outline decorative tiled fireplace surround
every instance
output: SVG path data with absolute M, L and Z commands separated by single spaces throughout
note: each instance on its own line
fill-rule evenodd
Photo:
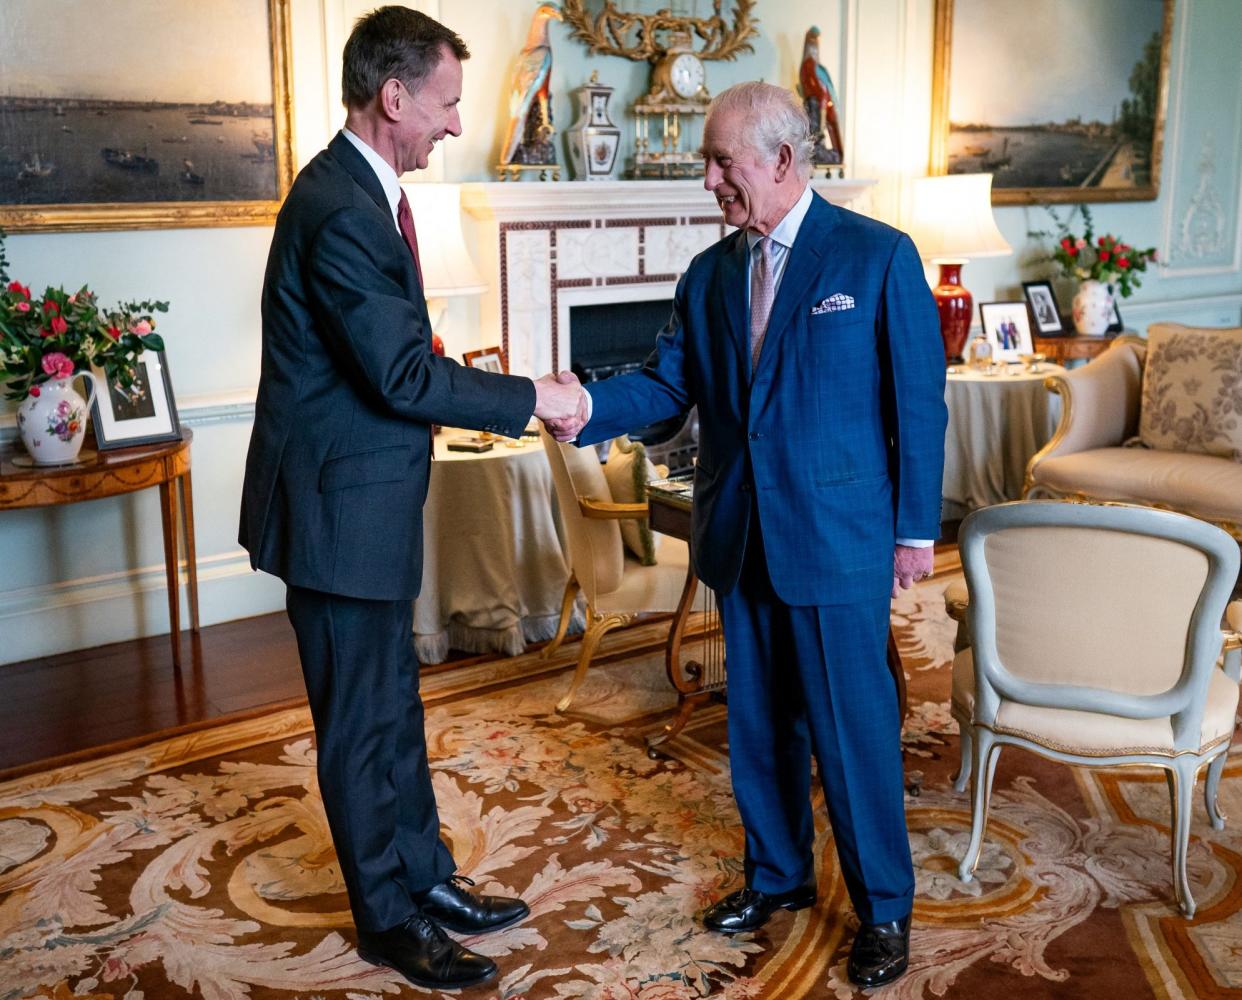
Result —
M 536 182 L 465 184 L 461 195 L 473 238 L 473 256 L 488 286 L 480 308 L 484 344 L 501 343 L 513 374 L 537 375 L 569 366 L 569 311 L 571 306 L 672 298 L 678 278 L 695 254 L 726 234 L 714 197 L 697 181 Z M 867 212 L 872 181 L 815 180 L 812 187 L 831 202 Z

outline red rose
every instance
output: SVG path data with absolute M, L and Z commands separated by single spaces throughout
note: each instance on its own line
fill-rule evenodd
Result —
M 115 326 L 108 326 L 105 331 L 108 337 L 115 341 L 120 339 L 120 330 Z
M 66 321 L 58 315 L 51 319 L 51 330 L 56 336 L 63 335 L 67 330 L 68 326 Z
M 1068 237 L 1066 237 L 1061 240 L 1061 245 L 1066 251 L 1070 251 L 1073 245 L 1073 241 Z
M 37 397 L 41 394 L 41 390 L 39 386 L 34 385 L 29 388 L 29 394 L 33 397 Z
M 1125 252 L 1131 249 L 1128 244 L 1120 243 L 1116 248 L 1118 252 Z
M 1100 262 L 1107 262 L 1110 258 L 1111 254 L 1108 250 L 1100 250 L 1098 257 Z
M 12 281 L 7 287 L 8 291 L 20 294 L 24 294 L 23 286 L 18 281 Z
M 1130 261 L 1125 257 L 1119 257 L 1116 262 L 1118 267 L 1121 269 L 1128 269 L 1130 266 Z
M 53 300 L 45 300 L 43 307 L 44 311 L 50 315 L 59 315 L 59 307 Z
M 1079 249 L 1075 246 L 1070 246 L 1066 251 L 1071 257 L 1075 257 L 1079 254 Z

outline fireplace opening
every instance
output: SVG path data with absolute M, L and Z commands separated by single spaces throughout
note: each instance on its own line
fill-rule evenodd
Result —
M 639 369 L 654 347 L 658 335 L 667 323 L 672 309 L 672 300 L 648 300 L 574 306 L 569 309 L 571 370 L 586 384 Z M 661 421 L 631 431 L 630 438 L 643 443 L 652 462 L 669 466 L 671 476 L 691 471 L 697 451 L 698 427 L 697 414 L 692 412 L 688 417 Z

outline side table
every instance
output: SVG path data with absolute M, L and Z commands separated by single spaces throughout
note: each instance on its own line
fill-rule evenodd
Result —
M 17 441 L 0 447 L 0 510 L 32 508 L 75 503 L 126 494 L 155 486 L 159 486 L 169 611 L 171 648 L 174 666 L 180 666 L 179 525 L 184 528 L 191 632 L 200 632 L 191 475 L 191 429 L 182 427 L 182 440 L 97 453 L 84 449 L 80 461 L 72 465 L 42 466 L 30 464 L 24 448 Z
M 1062 365 L 1071 360 L 1091 360 L 1110 347 L 1118 334 L 1089 335 L 1081 334 L 1068 334 L 1060 336 L 1047 337 L 1033 336 L 1034 351 L 1044 354 L 1048 361 Z

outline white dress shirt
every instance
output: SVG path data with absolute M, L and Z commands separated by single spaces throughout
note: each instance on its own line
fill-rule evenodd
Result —
M 400 233 L 400 227 L 397 220 L 397 214 L 401 191 L 398 175 L 390 164 L 364 141 L 347 128 L 343 128 L 342 133 L 359 152 L 374 171 L 382 187 L 389 205 L 395 227 Z

